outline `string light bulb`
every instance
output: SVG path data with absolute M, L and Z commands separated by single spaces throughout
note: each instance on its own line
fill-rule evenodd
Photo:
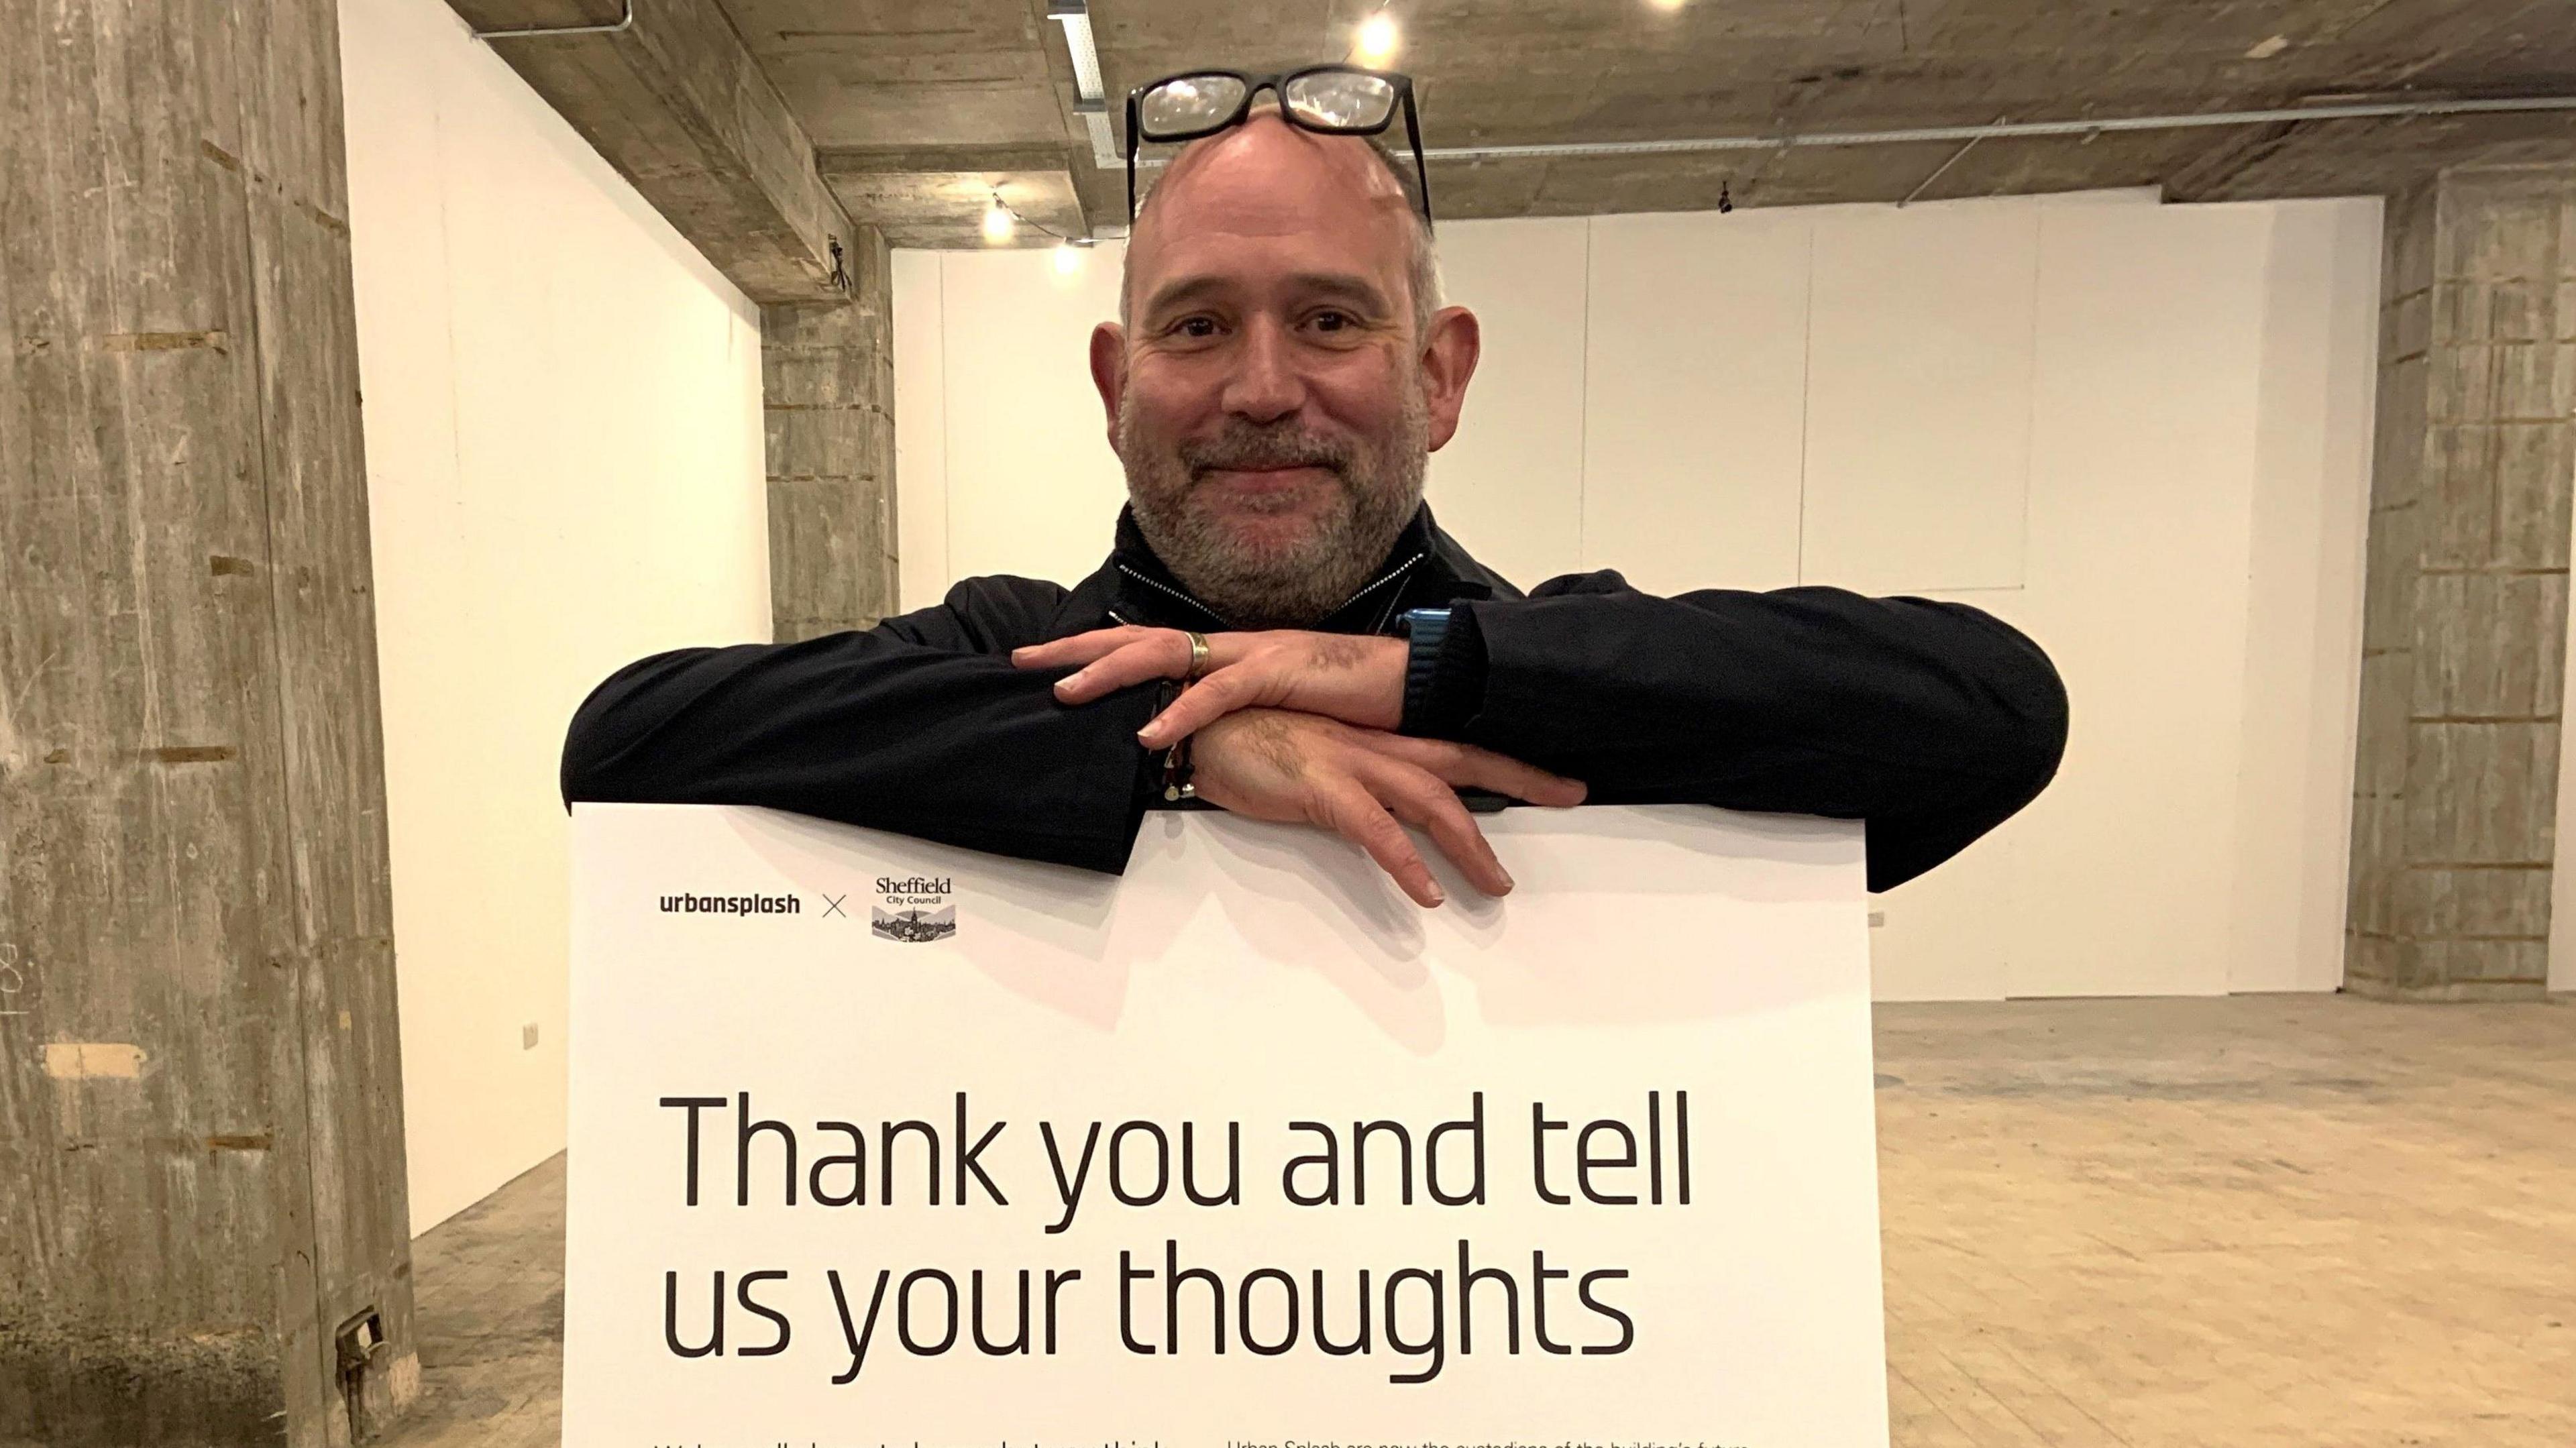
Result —
M 1054 249 L 1053 260 L 1055 274 L 1064 277 L 1069 277 L 1078 273 L 1083 266 L 1083 252 L 1072 240 L 1061 241 Z
M 995 194 L 983 215 L 981 229 L 983 238 L 989 244 L 999 245 L 1011 241 L 1016 229 L 1016 218 Z
M 1382 9 L 1369 15 L 1359 26 L 1356 37 L 1357 52 L 1361 61 L 1372 66 L 1382 65 L 1392 58 L 1399 44 L 1399 31 L 1395 18 L 1387 11 Z

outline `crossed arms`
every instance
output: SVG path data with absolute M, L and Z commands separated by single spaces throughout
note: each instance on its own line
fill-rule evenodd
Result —
M 1109 628 L 1058 585 L 1015 579 L 967 580 L 940 605 L 857 631 L 793 644 L 683 650 L 642 660 L 603 682 L 575 715 L 562 764 L 565 799 L 762 805 L 999 853 L 1113 872 L 1123 867 L 1165 746 L 1191 733 L 1201 797 L 1252 817 L 1309 822 L 1353 838 L 1417 901 L 1437 903 L 1437 886 L 1399 822 L 1420 827 L 1478 888 L 1500 893 L 1510 881 L 1452 792 L 1477 787 L 1539 804 L 1683 802 L 1867 820 L 1870 888 L 1887 889 L 1947 858 L 2031 800 L 2053 775 L 2066 738 L 2066 695 L 2045 655 L 2025 637 L 1973 608 L 1916 599 L 1871 599 L 1828 588 L 1648 596 L 1604 572 L 1554 580 L 1527 598 L 1457 604 L 1469 664 L 1431 738 L 1398 735 L 1405 644 L 1389 638 L 1295 632 L 1210 635 L 1211 671 L 1158 716 L 1159 680 L 1187 672 L 1187 645 L 1174 630 Z

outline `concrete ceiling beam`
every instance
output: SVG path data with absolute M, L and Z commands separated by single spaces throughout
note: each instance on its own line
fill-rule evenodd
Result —
M 869 216 L 893 245 L 937 248 L 978 246 L 983 214 L 997 196 L 1027 226 L 1016 242 L 1026 246 L 1090 234 L 1074 179 L 1070 148 L 1064 145 L 1001 144 L 952 147 L 826 147 L 816 154 L 817 171 L 847 209 Z
M 844 294 L 846 270 L 861 252 L 856 225 L 815 168 L 813 141 L 715 0 L 449 0 L 453 8 L 704 256 L 756 303 L 834 301 Z M 511 35 L 495 32 L 551 28 L 563 33 Z

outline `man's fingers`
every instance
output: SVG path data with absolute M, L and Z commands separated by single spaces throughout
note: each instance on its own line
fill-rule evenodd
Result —
M 1139 742 L 1149 748 L 1165 748 L 1234 711 L 1268 702 L 1256 696 L 1259 687 L 1250 680 L 1250 667 L 1221 669 L 1189 687 L 1168 707 L 1139 731 Z
M 1367 745 L 1380 753 L 1420 767 L 1453 787 L 1485 790 L 1537 805 L 1566 808 L 1583 802 L 1587 786 L 1491 751 L 1450 741 L 1380 734 L 1368 738 Z
M 1364 767 L 1364 779 L 1399 820 L 1429 833 L 1444 855 L 1457 866 L 1475 888 L 1489 896 L 1502 896 L 1514 888 L 1512 879 L 1455 792 L 1435 776 L 1404 762 L 1381 757 L 1376 763 Z
M 1083 704 L 1123 688 L 1155 679 L 1186 677 L 1191 650 L 1185 637 L 1172 631 L 1152 631 L 1059 681 L 1054 692 L 1066 703 Z
M 1035 669 L 1074 667 L 1091 663 L 1147 635 L 1161 631 L 1132 625 L 1095 630 L 1013 650 L 1011 656 L 1014 666 Z
M 1323 795 L 1324 824 L 1362 848 L 1410 898 L 1426 908 L 1438 907 L 1446 896 L 1403 829 L 1370 792 L 1355 781 L 1342 778 Z
M 1070 703 L 1087 702 L 1125 687 L 1155 679 L 1181 677 L 1187 673 L 1190 649 L 1184 637 L 1168 631 L 1148 631 L 1063 679 L 1055 687 L 1059 697 Z

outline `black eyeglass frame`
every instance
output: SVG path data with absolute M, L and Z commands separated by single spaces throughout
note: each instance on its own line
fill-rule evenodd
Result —
M 1127 191 L 1129 223 L 1133 227 L 1137 212 L 1137 158 L 1142 140 L 1150 139 L 1158 143 L 1180 143 L 1205 137 L 1244 123 L 1257 96 L 1266 88 L 1277 98 L 1281 116 L 1291 124 L 1318 134 L 1373 136 L 1389 131 L 1400 108 L 1416 169 L 1418 202 L 1427 225 L 1433 220 L 1412 78 L 1406 74 L 1341 63 L 1323 63 L 1260 76 L 1237 70 L 1200 67 L 1170 74 L 1131 89 L 1125 102 Z M 1328 74 L 1358 74 L 1387 81 L 1397 93 L 1386 118 L 1370 126 L 1330 126 L 1301 117 L 1285 100 L 1286 87 L 1307 76 Z M 1244 84 L 1244 94 L 1232 113 L 1223 120 L 1201 128 L 1146 138 L 1141 135 L 1141 103 L 1143 96 L 1174 81 L 1209 76 L 1226 76 Z

